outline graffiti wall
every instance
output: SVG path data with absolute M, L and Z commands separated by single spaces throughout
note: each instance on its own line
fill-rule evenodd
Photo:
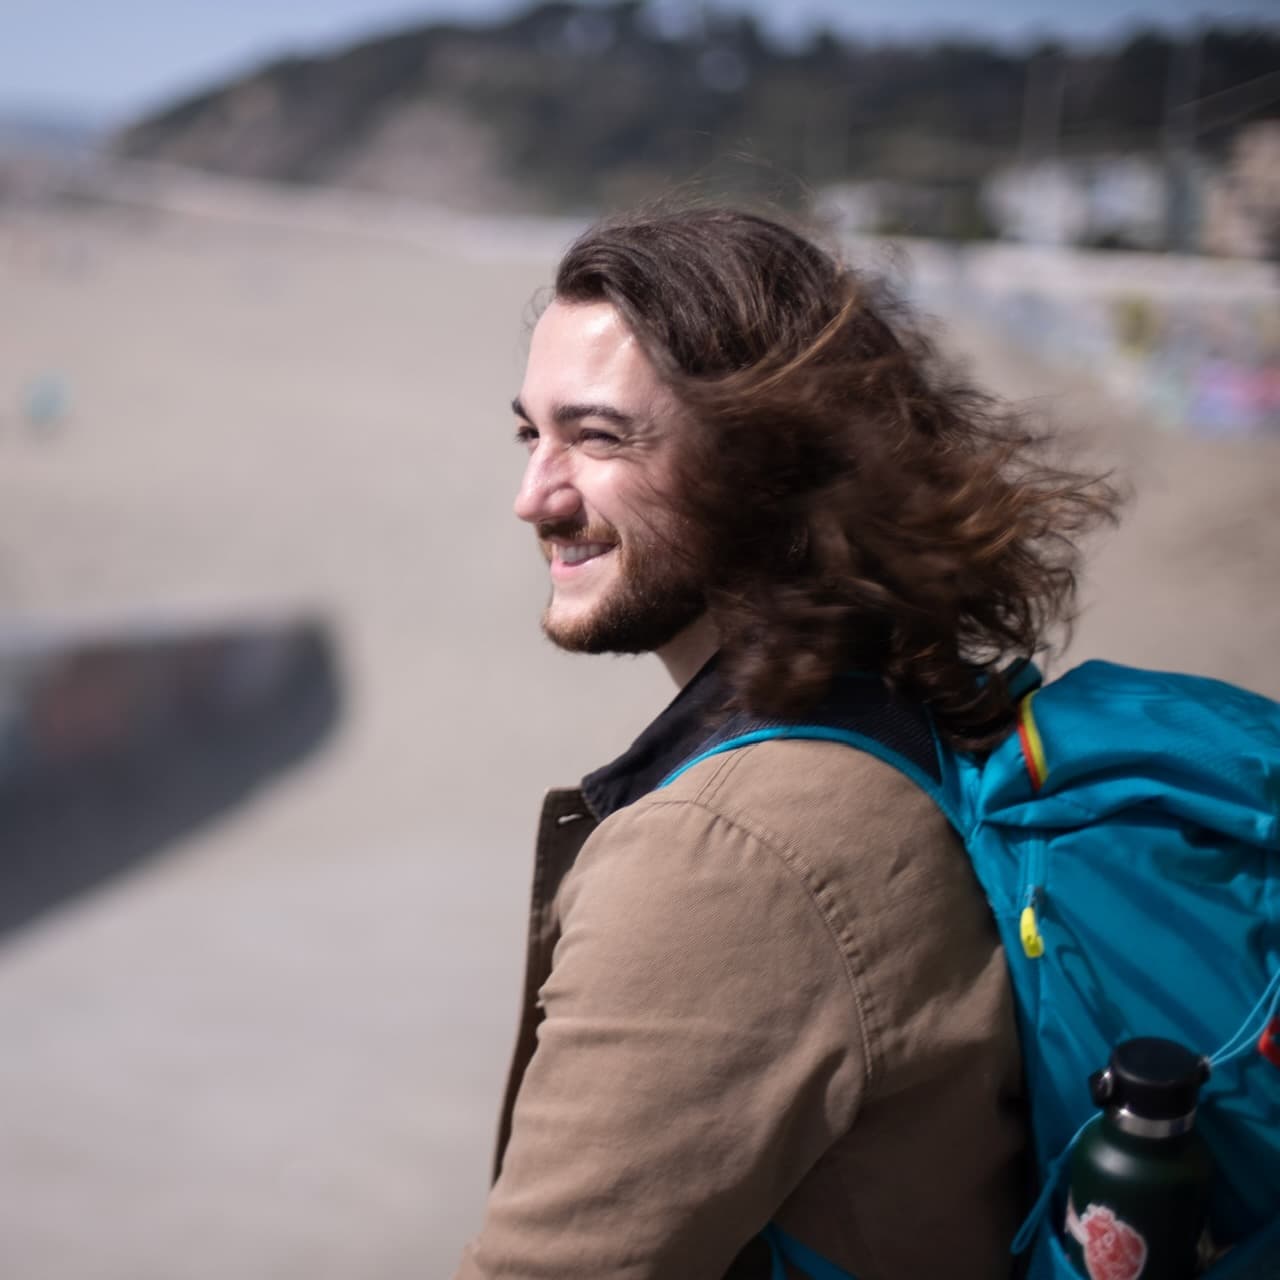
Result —
M 981 321 L 1016 348 L 1100 382 L 1111 392 L 1149 413 L 1169 429 L 1218 436 L 1280 436 L 1280 272 L 1275 264 L 1153 254 L 1131 254 L 1007 246 L 948 249 L 933 245 L 908 250 L 913 264 L 911 287 L 923 305 L 950 316 L 965 315 Z

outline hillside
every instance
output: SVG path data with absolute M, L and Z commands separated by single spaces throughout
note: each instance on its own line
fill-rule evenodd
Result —
M 180 102 L 128 128 L 113 141 L 119 154 L 292 183 L 333 183 L 420 196 L 458 207 L 537 210 L 599 208 L 693 177 L 716 189 L 761 190 L 786 200 L 800 191 L 856 176 L 931 183 L 954 189 L 952 234 L 982 232 L 973 193 L 980 178 L 1014 156 L 1049 149 L 1064 155 L 1159 151 L 1169 119 L 1167 101 L 1200 100 L 1201 108 L 1174 116 L 1206 153 L 1222 152 L 1242 125 L 1280 113 L 1280 30 L 1211 29 L 1192 49 L 1156 32 L 1139 33 L 1109 51 L 1051 46 L 1025 52 L 956 41 L 924 47 L 863 45 L 820 33 L 803 49 L 775 47 L 749 17 L 712 16 L 694 33 L 666 35 L 639 0 L 601 9 L 553 0 L 493 26 L 430 25 L 386 36 L 321 57 L 284 59 Z

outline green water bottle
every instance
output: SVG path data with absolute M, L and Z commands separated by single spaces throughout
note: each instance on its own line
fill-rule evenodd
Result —
M 1207 1146 L 1193 1124 L 1200 1087 L 1209 1078 L 1209 1061 L 1171 1040 L 1140 1037 L 1115 1046 L 1108 1067 L 1090 1077 L 1091 1097 L 1104 1110 L 1085 1128 L 1072 1154 L 1064 1246 L 1081 1274 L 1093 1280 L 1189 1280 L 1197 1273 L 1199 1248 L 1207 1219 L 1212 1163 Z

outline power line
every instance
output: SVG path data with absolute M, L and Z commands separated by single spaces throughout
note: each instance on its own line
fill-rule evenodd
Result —
M 1192 115 L 1195 121 L 1193 128 L 1197 133 L 1229 123 L 1253 110 L 1280 100 L 1280 70 L 1263 74 L 1224 90 L 1180 104 L 1176 108 L 1177 112 Z M 1211 120 L 1204 109 L 1215 104 L 1219 109 Z

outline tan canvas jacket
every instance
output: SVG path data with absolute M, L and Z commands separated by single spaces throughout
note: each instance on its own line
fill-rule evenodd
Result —
M 539 828 L 524 1009 L 500 1130 L 498 1169 L 481 1232 L 465 1252 L 456 1280 L 744 1280 L 769 1277 L 769 1253 L 753 1238 L 770 1221 L 860 1280 L 1008 1277 L 1008 1245 L 1018 1222 L 1024 1134 L 1017 1039 L 1004 958 L 983 896 L 954 833 L 924 792 L 890 766 L 840 743 L 771 740 L 708 759 L 598 823 L 578 790 L 549 793 Z

